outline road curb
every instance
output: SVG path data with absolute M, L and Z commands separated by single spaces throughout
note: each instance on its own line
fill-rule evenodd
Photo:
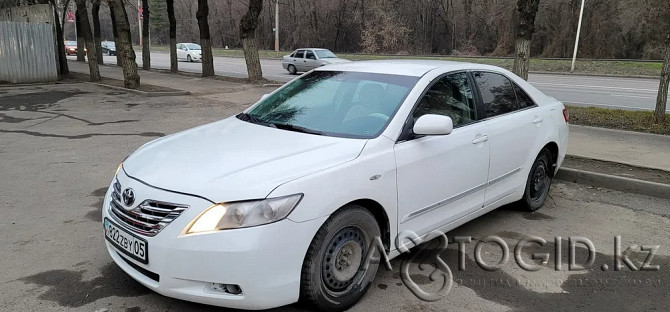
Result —
M 606 174 L 587 171 L 569 168 L 561 168 L 556 175 L 555 178 L 560 180 L 582 184 L 587 184 L 597 187 L 601 187 L 625 192 L 634 193 L 661 198 L 670 199 L 670 184 L 666 184 L 641 180 L 617 176 Z
M 135 94 L 147 97 L 175 96 L 191 95 L 189 91 L 180 90 L 172 91 L 145 91 L 130 89 L 122 87 L 114 86 L 100 83 L 88 82 L 84 83 L 100 86 L 106 88 Z

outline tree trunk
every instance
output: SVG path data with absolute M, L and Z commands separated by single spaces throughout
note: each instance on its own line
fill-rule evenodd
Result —
M 116 65 L 118 66 L 122 66 L 122 63 L 121 54 L 118 47 L 119 47 L 118 34 L 116 24 L 116 17 L 113 10 L 111 5 L 109 5 L 110 9 L 110 14 L 112 26 L 112 30 L 113 36 L 115 43 L 116 48 L 117 46 L 117 52 L 115 53 L 116 59 Z
M 176 41 L 176 20 L 174 10 L 174 0 L 166 0 L 167 6 L 167 11 L 169 23 L 169 35 L 170 41 L 169 39 L 170 49 L 170 71 L 174 73 L 178 72 L 178 66 L 176 46 L 177 42 Z
M 82 33 L 81 28 L 82 27 L 81 22 L 81 18 L 83 18 L 79 15 L 78 10 L 75 10 L 75 23 L 76 35 L 77 47 L 76 60 L 80 62 L 86 62 L 85 40 Z
M 665 121 L 666 115 L 666 111 L 668 95 L 668 90 L 670 82 L 670 33 L 666 36 L 665 45 L 665 55 L 661 75 L 656 105 L 654 116 L 654 123 L 661 123 Z
M 96 56 L 98 64 L 103 64 L 103 56 L 101 46 L 101 28 L 99 15 L 100 7 L 100 0 L 93 0 L 92 5 L 92 15 L 93 33 L 94 41 L 96 48 Z
M 518 0 L 517 4 L 517 8 L 519 12 L 519 23 L 517 26 L 517 38 L 515 52 L 515 58 L 513 72 L 522 78 L 526 80 L 528 79 L 529 64 L 530 56 L 530 47 L 533 33 L 535 28 L 534 23 L 540 0 Z
M 214 71 L 212 49 L 210 37 L 210 33 L 208 19 L 209 8 L 208 7 L 208 0 L 198 0 L 198 9 L 196 15 L 198 22 L 199 29 L 200 33 L 200 41 L 202 57 L 201 56 L 202 66 L 202 77 L 214 76 L 215 72 Z
M 121 55 L 122 64 L 124 79 L 124 87 L 131 89 L 137 89 L 140 85 L 140 76 L 138 75 L 138 71 L 135 52 L 132 46 L 131 32 L 127 14 L 122 0 L 109 0 L 110 10 L 115 18 L 115 26 L 117 33 L 116 41 L 117 53 Z
M 150 14 L 148 0 L 141 0 L 142 8 L 142 59 L 143 63 L 142 68 L 148 71 L 151 67 L 150 50 L 149 24 Z
M 101 80 L 97 61 L 96 52 L 99 48 L 95 46 L 94 38 L 93 37 L 90 24 L 88 18 L 88 13 L 86 5 L 86 0 L 76 0 L 77 11 L 77 15 L 79 20 L 79 24 L 80 28 L 77 31 L 81 33 L 85 40 L 85 44 L 88 51 L 87 55 L 90 75 L 90 81 L 97 81 Z
M 62 26 L 61 28 L 62 23 L 56 21 L 56 33 L 57 39 L 56 46 L 58 58 L 59 68 L 59 75 L 69 75 L 69 69 L 65 52 L 64 37 Z M 54 10 L 54 16 L 58 18 L 58 11 L 54 3 L 52 3 Z M 65 17 L 63 14 L 62 18 L 64 21 Z
M 263 79 L 258 50 L 258 44 L 255 33 L 258 25 L 260 13 L 261 13 L 263 0 L 250 0 L 249 3 L 248 10 L 241 20 L 240 25 L 240 39 L 242 40 L 244 53 L 246 62 L 249 80 L 251 82 L 256 82 Z

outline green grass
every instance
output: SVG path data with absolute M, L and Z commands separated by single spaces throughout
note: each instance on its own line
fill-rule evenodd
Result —
M 662 66 L 662 62 L 642 62 L 620 61 L 611 61 L 577 60 L 575 73 L 585 74 L 604 75 L 660 76 Z M 424 59 L 457 61 L 492 65 L 502 67 L 508 69 L 512 69 L 513 63 L 513 59 L 489 58 L 484 57 L 478 58 L 468 58 L 453 56 L 435 56 L 387 55 L 375 55 L 357 54 L 337 53 L 339 57 L 352 60 L 406 59 Z M 571 60 L 561 60 L 531 59 L 530 67 L 531 71 L 547 72 L 570 72 Z M 231 57 L 244 57 L 243 50 L 231 49 L 214 48 L 213 51 L 214 56 Z M 291 51 L 283 51 L 277 52 L 265 50 L 259 50 L 259 56 L 264 59 L 279 59 L 283 56 L 291 53 Z M 166 53 L 170 51 L 167 46 L 151 46 L 152 51 L 164 52 Z M 137 46 L 135 51 L 141 51 L 141 47 Z
M 653 112 L 647 111 L 632 111 L 587 107 L 568 106 L 571 124 L 599 127 L 614 129 L 633 131 L 666 135 L 670 135 L 670 114 L 666 114 L 666 119 L 664 123 L 656 124 L 653 121 Z

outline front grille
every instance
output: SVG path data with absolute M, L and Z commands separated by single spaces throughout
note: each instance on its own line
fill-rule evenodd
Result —
M 170 203 L 153 200 L 145 200 L 138 205 L 131 208 L 124 206 L 121 195 L 121 186 L 119 182 L 114 181 L 109 210 L 111 215 L 128 229 L 145 236 L 154 236 L 180 215 L 184 211 L 189 207 L 186 205 Z

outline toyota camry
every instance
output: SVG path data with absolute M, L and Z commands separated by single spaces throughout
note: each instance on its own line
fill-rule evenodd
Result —
M 421 237 L 435 230 L 447 231 L 509 203 L 533 212 L 544 204 L 553 178 L 565 156 L 568 136 L 568 115 L 563 103 L 545 95 L 511 72 L 494 66 L 453 62 L 404 60 L 342 63 L 320 67 L 291 81 L 237 115 L 151 141 L 127 157 L 119 167 L 105 196 L 103 216 L 107 250 L 116 264 L 143 285 L 163 295 L 204 304 L 243 309 L 265 309 L 303 301 L 321 310 L 338 311 L 353 306 L 370 287 L 379 265 L 366 260 L 378 240 L 391 258 L 401 255 L 395 239 L 398 233 L 410 231 Z

